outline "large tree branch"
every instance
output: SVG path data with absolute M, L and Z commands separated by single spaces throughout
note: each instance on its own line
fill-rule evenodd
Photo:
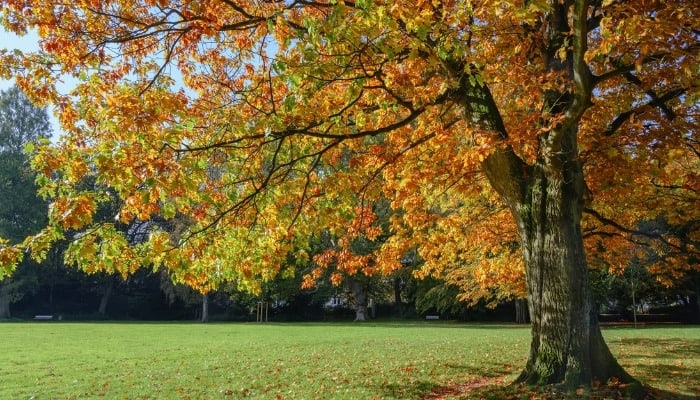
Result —
M 500 140 L 504 142 L 508 139 L 508 134 L 499 109 L 486 83 L 480 82 L 478 69 L 471 64 L 465 69 L 465 64 L 460 62 L 445 62 L 444 65 L 450 75 L 459 79 L 459 87 L 453 91 L 451 97 L 455 99 L 462 108 L 466 121 L 474 126 L 497 135 Z M 481 166 L 493 188 L 502 196 L 507 204 L 512 208 L 522 203 L 526 194 L 527 182 L 526 178 L 529 174 L 530 168 L 514 151 L 510 145 L 505 145 L 496 149 L 484 159 Z
M 675 117 L 675 112 L 668 107 L 665 103 L 665 101 L 658 101 L 659 97 L 653 90 L 649 89 L 644 92 L 653 100 L 659 103 L 654 105 L 659 107 L 664 113 L 669 120 L 673 120 Z M 623 75 L 628 81 L 633 83 L 642 89 L 643 85 L 641 80 L 631 72 L 628 72 Z
M 517 212 L 517 206 L 525 203 L 527 196 L 527 183 L 531 174 L 531 168 L 509 147 L 497 149 L 482 161 L 482 168 L 492 186 L 503 199 L 513 212 Z
M 653 108 L 660 107 L 671 121 L 675 117 L 675 113 L 669 109 L 665 102 L 667 102 L 682 95 L 686 92 L 686 88 L 680 88 L 678 89 L 672 90 L 658 98 L 658 96 L 652 92 L 650 96 L 651 100 L 648 102 L 624 112 L 616 116 L 606 129 L 604 133 L 607 136 L 611 136 L 626 122 L 633 116 L 641 114 L 645 108 L 651 107 Z
M 669 241 L 661 234 L 656 232 L 647 232 L 640 230 L 626 227 L 615 221 L 604 216 L 594 209 L 588 208 L 584 208 L 583 212 L 593 217 L 604 225 L 609 226 L 624 234 L 640 237 L 644 237 L 648 239 L 657 240 L 667 246 L 675 249 L 679 251 L 683 250 L 682 246 L 680 246 Z M 605 233 L 597 232 L 598 235 L 606 235 Z M 591 236 L 594 234 L 590 234 L 586 236 Z
M 580 117 L 590 105 L 590 100 L 593 84 L 593 77 L 585 58 L 585 54 L 587 51 L 587 46 L 588 24 L 587 20 L 588 6 L 588 1 L 582 0 L 574 2 L 573 22 L 572 29 L 573 39 L 572 62 L 573 78 L 576 86 L 576 90 L 573 103 L 566 116 L 572 123 L 578 124 Z
M 637 65 L 645 65 L 666 60 L 672 54 L 669 52 L 660 52 L 645 57 L 640 60 L 639 63 L 621 63 L 623 62 L 613 60 L 613 63 L 618 65 L 615 69 L 606 72 L 599 75 L 593 75 L 593 84 L 597 84 L 604 81 L 614 78 L 633 71 L 637 68 Z M 700 51 L 700 42 L 696 42 L 680 49 L 683 54 L 691 54 L 694 52 Z

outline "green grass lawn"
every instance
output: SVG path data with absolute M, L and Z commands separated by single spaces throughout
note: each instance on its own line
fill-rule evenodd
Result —
M 205 324 L 83 323 L 34 322 L 0 324 L 0 399 L 217 399 L 236 398 L 283 399 L 419 399 L 435 392 L 449 395 L 449 388 L 471 383 L 476 387 L 487 383 L 492 386 L 511 381 L 524 364 L 529 342 L 529 329 L 520 326 L 435 323 L 296 324 Z M 693 396 L 700 393 L 700 327 L 646 327 L 642 328 L 608 328 L 604 333 L 613 352 L 627 369 L 646 383 L 673 392 Z M 471 397 L 462 390 L 458 395 L 466 399 Z

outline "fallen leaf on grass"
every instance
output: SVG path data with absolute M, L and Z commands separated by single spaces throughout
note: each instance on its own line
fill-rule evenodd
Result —
M 438 400 L 443 399 L 447 396 L 460 396 L 473 390 L 492 385 L 499 385 L 503 384 L 505 376 L 499 377 L 482 377 L 473 379 L 469 381 L 448 386 L 441 386 L 434 388 L 431 392 L 426 395 L 421 397 L 421 400 Z

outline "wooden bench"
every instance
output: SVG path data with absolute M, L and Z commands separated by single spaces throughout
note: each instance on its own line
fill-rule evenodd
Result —
M 437 315 L 428 315 L 424 318 L 427 320 L 439 320 L 439 316 Z
M 33 319 L 36 320 L 51 320 L 53 319 L 53 315 L 35 315 Z

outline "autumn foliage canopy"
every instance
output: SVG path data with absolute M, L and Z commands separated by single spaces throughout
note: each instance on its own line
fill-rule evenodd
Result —
M 514 217 L 481 168 L 492 153 L 509 148 L 527 166 L 541 158 L 544 138 L 568 117 L 552 94 L 576 92 L 573 81 L 590 88 L 590 103 L 578 121 L 577 147 L 585 178 L 583 231 L 589 266 L 623 268 L 640 247 L 655 246 L 658 276 L 669 281 L 697 265 L 700 212 L 700 146 L 698 142 L 700 6 L 697 1 L 610 0 L 583 2 L 587 46 L 575 46 L 574 30 L 556 38 L 545 26 L 556 17 L 575 21 L 573 1 L 561 16 L 548 1 L 301 1 L 80 0 L 68 2 L 3 0 L 2 21 L 5 29 L 20 33 L 34 30 L 39 34 L 41 51 L 33 55 L 0 50 L 0 78 L 13 78 L 35 102 L 54 105 L 64 133 L 57 142 L 32 149 L 43 195 L 51 200 L 49 227 L 22 243 L 1 245 L 0 276 L 9 273 L 26 250 L 40 258 L 57 239 L 71 239 L 66 259 L 84 270 L 129 273 L 142 266 L 167 268 L 175 279 L 206 291 L 227 280 L 234 280 L 254 291 L 292 258 L 314 266 L 306 275 L 307 286 L 331 268 L 337 275 L 388 273 L 400 268 L 403 255 L 415 250 L 424 263 L 418 274 L 439 276 L 464 287 L 468 298 L 524 293 L 524 269 Z M 484 105 L 476 100 L 465 112 L 463 88 L 487 88 L 500 117 L 499 127 L 478 119 Z M 636 232 L 639 221 L 660 219 L 684 231 L 682 236 Z M 310 260 L 309 238 L 326 231 L 333 235 L 335 245 Z M 588 81 L 578 81 L 551 65 L 574 60 L 589 69 Z M 95 218 L 97 210 L 106 202 L 118 202 L 119 213 L 107 221 Z M 382 242 L 371 255 L 352 251 L 356 239 Z M 56 84 L 67 77 L 79 81 L 69 93 L 58 92 Z M 129 229 L 144 229 L 143 241 L 129 240 Z M 379 216 L 377 204 L 388 204 Z

